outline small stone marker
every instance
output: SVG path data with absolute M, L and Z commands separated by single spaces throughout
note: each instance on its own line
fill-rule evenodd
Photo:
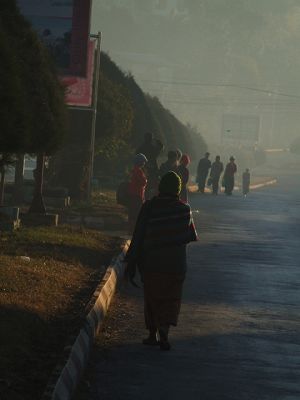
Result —
M 1 207 L 0 208 L 0 231 L 15 231 L 13 230 L 20 228 L 19 209 L 18 207 L 13 207 L 3 206 Z

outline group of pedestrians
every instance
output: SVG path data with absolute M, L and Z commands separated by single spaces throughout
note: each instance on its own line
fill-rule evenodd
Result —
M 189 171 L 190 157 L 177 149 L 169 151 L 167 161 L 158 166 L 157 158 L 163 147 L 161 143 L 153 139 L 152 135 L 148 133 L 134 158 L 134 166 L 131 173 L 129 188 L 130 200 L 128 206 L 130 227 L 132 234 L 131 244 L 125 258 L 127 276 L 134 286 L 138 286 L 135 280 L 135 276 L 138 270 L 140 275 L 144 293 L 144 313 L 146 329 L 149 333 L 142 343 L 148 346 L 159 346 L 161 350 L 170 350 L 169 333 L 170 326 L 176 326 L 180 310 L 183 285 L 187 268 L 186 249 L 187 244 L 197 240 L 197 236 L 188 200 L 187 186 L 189 178 Z M 223 164 L 218 155 L 213 163 L 209 160 L 209 153 L 206 153 L 204 158 L 200 160 L 197 171 L 197 180 L 200 192 L 204 193 L 206 182 L 208 174 L 214 195 L 218 194 L 220 178 L 224 169 Z M 234 176 L 237 171 L 234 157 L 230 157 L 230 162 L 226 165 L 223 178 L 226 194 L 230 195 L 234 187 Z
M 162 143 L 158 140 L 153 138 L 152 133 L 146 133 L 144 143 L 137 149 L 137 153 L 134 157 L 133 162 L 134 166 L 130 173 L 128 210 L 129 230 L 132 234 L 137 217 L 144 201 L 150 199 L 157 194 L 160 180 L 167 172 L 172 171 L 180 176 L 181 182 L 181 190 L 179 196 L 180 200 L 187 204 L 188 200 L 188 193 L 187 186 L 189 179 L 189 172 L 188 167 L 190 163 L 190 158 L 187 154 L 183 154 L 179 149 L 169 151 L 167 161 L 163 163 L 159 166 L 157 159 L 163 148 Z
M 228 163 L 227 163 L 224 172 L 224 166 L 221 161 L 220 156 L 216 156 L 215 161 L 212 163 L 209 158 L 211 153 L 206 152 L 204 157 L 199 161 L 197 169 L 197 175 L 198 191 L 204 195 L 206 184 L 208 184 L 208 186 L 212 186 L 212 194 L 217 195 L 219 191 L 220 183 L 220 179 L 223 172 L 222 185 L 224 188 L 225 195 L 231 196 L 234 189 L 235 179 L 235 175 L 237 172 L 237 166 L 235 162 L 235 158 L 231 156 Z M 243 194 L 245 195 L 249 192 L 250 182 L 250 172 L 247 168 L 243 174 Z
M 129 230 L 132 234 L 137 217 L 144 201 L 150 199 L 158 193 L 158 188 L 160 180 L 167 172 L 172 171 L 180 176 L 181 182 L 181 191 L 178 198 L 185 203 L 188 203 L 188 198 L 189 166 L 191 161 L 189 155 L 183 154 L 179 149 L 168 151 L 167 160 L 159 166 L 157 159 L 163 148 L 162 142 L 154 139 L 151 133 L 147 133 L 143 144 L 137 149 L 137 153 L 134 157 L 134 166 L 130 174 L 129 191 L 128 212 Z M 213 195 L 218 195 L 221 180 L 226 195 L 231 196 L 234 189 L 235 177 L 237 170 L 237 166 L 235 162 L 235 158 L 231 156 L 224 170 L 224 166 L 219 155 L 217 155 L 214 162 L 209 159 L 210 153 L 206 152 L 203 158 L 199 161 L 197 169 L 197 175 L 198 191 L 204 195 L 206 185 L 211 186 Z M 243 174 L 243 194 L 245 195 L 249 192 L 250 180 L 250 174 L 248 168 Z
M 176 150 L 172 150 L 168 152 L 168 157 L 167 161 L 161 164 L 159 171 L 159 177 L 163 177 L 167 172 L 172 171 L 179 175 L 181 179 L 181 191 L 179 197 L 184 203 L 188 203 L 188 193 L 187 186 L 189 179 L 189 171 L 188 167 L 191 161 L 189 155 L 183 153 L 178 149 Z

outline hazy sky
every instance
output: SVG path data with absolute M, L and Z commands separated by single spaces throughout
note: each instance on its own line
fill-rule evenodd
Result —
M 197 125 L 206 137 L 218 140 L 223 113 L 252 114 L 260 115 L 261 121 L 262 138 L 266 141 L 272 136 L 279 139 L 298 135 L 300 96 L 300 0 L 159 0 L 94 0 L 93 15 L 93 31 L 103 31 L 103 49 L 126 71 L 131 71 L 144 89 L 155 95 L 183 121 Z

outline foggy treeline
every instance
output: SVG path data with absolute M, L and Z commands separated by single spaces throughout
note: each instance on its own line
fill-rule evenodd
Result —
M 93 25 L 104 32 L 103 46 L 119 64 L 131 71 L 146 90 L 160 98 L 162 102 L 184 121 L 197 124 L 201 132 L 209 138 L 213 137 L 218 140 L 220 132 L 220 122 L 222 114 L 227 112 L 259 114 L 262 119 L 262 141 L 270 141 L 270 130 L 274 144 L 283 144 L 282 136 L 289 141 L 298 135 L 298 127 L 299 85 L 300 55 L 298 50 L 300 35 L 300 3 L 296 0 L 161 0 L 114 1 L 99 0 L 94 4 Z

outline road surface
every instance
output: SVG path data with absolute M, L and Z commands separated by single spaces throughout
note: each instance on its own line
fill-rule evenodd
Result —
M 252 192 L 245 200 L 239 193 L 229 198 L 223 195 L 216 197 L 195 195 L 191 201 L 200 239 L 198 243 L 190 245 L 188 256 L 189 264 L 179 325 L 171 331 L 170 338 L 173 347 L 170 352 L 162 352 L 157 348 L 147 348 L 140 343 L 145 334 L 143 324 L 142 293 L 137 289 L 125 286 L 114 302 L 103 333 L 96 344 L 91 362 L 76 399 L 99 400 L 175 400 L 179 399 L 224 400 L 300 400 L 300 192 L 299 165 L 285 157 L 281 160 L 271 159 L 272 173 L 280 160 L 281 169 L 275 171 L 279 184 Z

